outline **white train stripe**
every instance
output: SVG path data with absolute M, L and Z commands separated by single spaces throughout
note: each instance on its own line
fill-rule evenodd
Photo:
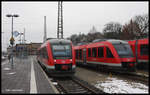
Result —
M 138 60 L 138 62 L 149 62 L 149 60 Z
M 122 65 L 119 63 L 120 64 L 116 63 L 110 63 L 98 62 L 90 61 L 86 61 L 87 63 L 98 64 L 106 65 L 111 66 L 116 66 L 120 67 Z M 81 60 L 76 60 L 76 61 L 80 62 L 84 62 Z
M 41 63 L 46 67 L 49 69 L 55 69 L 55 66 L 50 66 L 41 62 L 39 63 Z M 76 68 L 76 65 L 72 65 L 72 68 Z

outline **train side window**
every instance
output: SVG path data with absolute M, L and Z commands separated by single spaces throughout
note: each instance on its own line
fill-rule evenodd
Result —
M 45 58 L 48 59 L 48 53 L 46 47 L 45 48 Z
M 92 48 L 92 57 L 96 57 L 97 53 L 96 48 Z
M 82 49 L 80 49 L 79 52 L 79 59 L 82 59 Z
M 148 55 L 149 51 L 148 50 L 148 45 L 141 45 L 140 48 L 140 54 L 143 55 Z
M 45 46 L 42 50 L 43 54 L 43 58 L 48 59 L 48 54 Z
M 106 57 L 109 58 L 113 58 L 113 56 L 111 51 L 107 46 L 106 49 Z
M 99 47 L 98 50 L 98 57 L 102 58 L 103 56 L 104 58 L 104 53 L 103 52 L 104 48 L 103 47 Z
M 88 48 L 88 57 L 91 57 L 91 48 Z

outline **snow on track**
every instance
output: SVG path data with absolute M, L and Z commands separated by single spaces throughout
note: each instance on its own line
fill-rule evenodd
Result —
M 95 86 L 98 88 L 102 89 L 103 87 L 104 92 L 109 93 L 144 93 L 148 94 L 149 93 L 148 90 L 149 87 L 143 84 L 134 82 L 129 82 L 124 80 L 120 80 L 116 78 L 114 78 L 108 77 L 106 81 L 104 82 L 100 82 L 99 80 Z

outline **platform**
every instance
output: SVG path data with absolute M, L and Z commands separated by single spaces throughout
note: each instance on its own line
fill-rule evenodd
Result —
M 12 67 L 12 63 L 7 60 L 1 62 L 1 93 L 29 93 L 27 94 L 34 93 L 40 94 L 43 93 L 48 93 L 52 94 L 58 93 L 58 92 L 54 86 L 53 87 L 52 83 L 46 75 L 45 73 L 37 62 L 34 56 L 30 56 L 27 58 L 20 58 L 14 57 L 14 63 Z

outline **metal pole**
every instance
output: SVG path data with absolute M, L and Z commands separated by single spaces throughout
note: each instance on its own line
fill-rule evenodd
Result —
M 63 38 L 63 12 L 62 1 L 61 2 L 61 29 L 62 27 L 61 32 L 61 38 Z
M 4 44 L 4 32 L 2 32 L 3 36 L 2 34 L 3 40 L 2 41 L 3 47 L 2 48 L 4 47 L 5 49 Z M 3 50 L 4 49 L 2 49 L 2 50 Z
M 24 30 L 23 36 L 24 40 L 23 42 L 25 45 L 25 27 Z
M 46 29 L 46 16 L 44 16 L 44 31 L 43 42 L 45 42 L 47 38 Z
M 19 39 L 21 45 L 21 31 L 19 35 L 20 35 L 20 41 Z
M 13 43 L 12 46 L 12 56 L 11 54 L 12 60 L 12 69 L 13 67 Z M 13 37 L 13 15 L 12 17 L 12 39 Z
M 23 52 L 24 56 L 26 55 L 25 52 L 26 54 L 25 49 L 26 49 L 25 42 L 25 27 L 24 30 L 24 45 Z
M 59 10 L 60 2 L 58 0 L 58 17 L 57 30 L 57 38 L 59 38 Z

